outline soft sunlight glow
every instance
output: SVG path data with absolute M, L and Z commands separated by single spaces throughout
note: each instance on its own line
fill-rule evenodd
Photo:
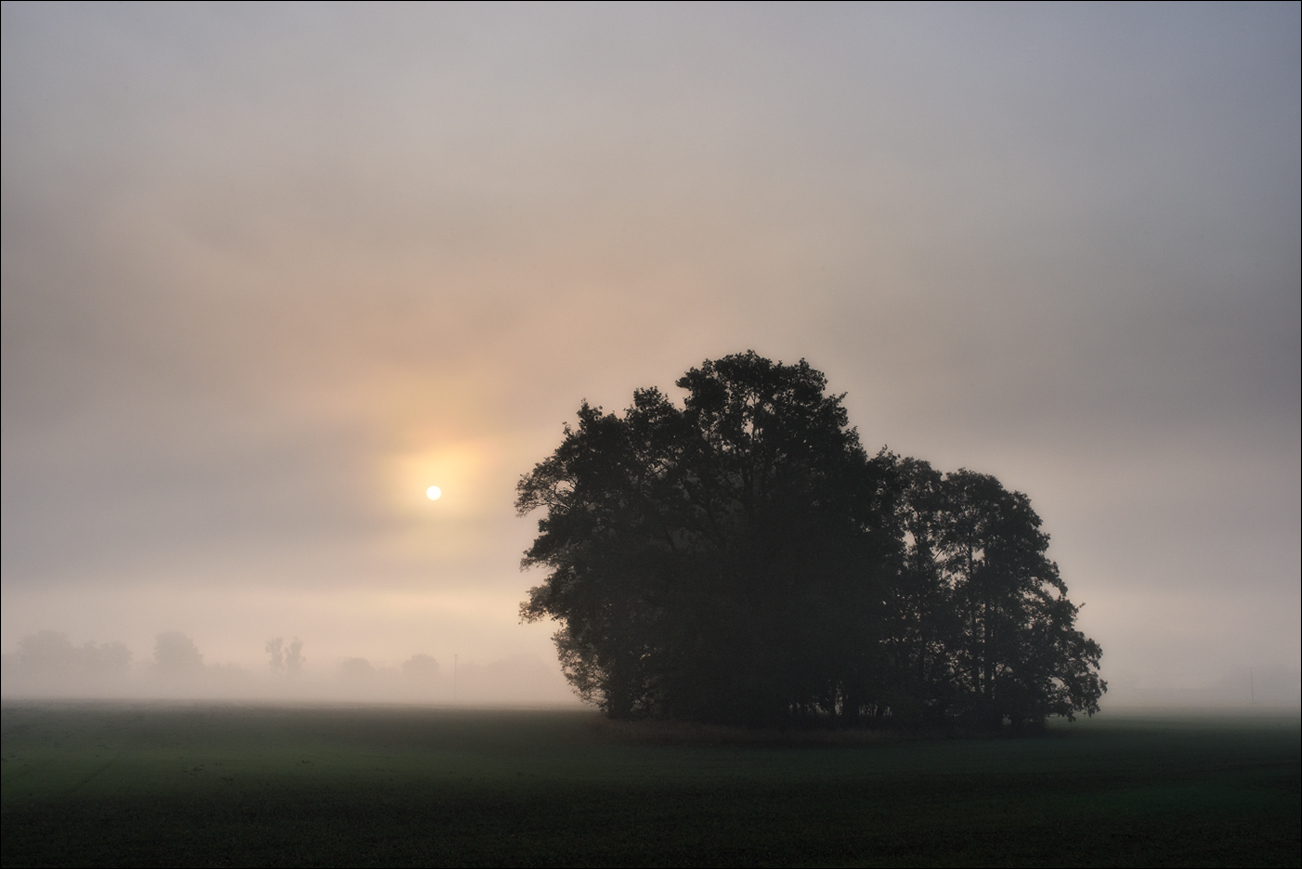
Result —
M 482 440 L 460 440 L 442 443 L 416 451 L 390 454 L 384 458 L 382 471 L 391 509 L 398 514 L 405 514 L 419 524 L 437 521 L 441 525 L 455 516 L 466 517 L 510 509 L 514 480 L 513 467 L 507 464 L 505 472 L 500 470 L 495 448 Z M 437 496 L 439 510 L 430 512 L 430 503 Z M 500 479 L 493 477 L 494 470 L 502 474 Z

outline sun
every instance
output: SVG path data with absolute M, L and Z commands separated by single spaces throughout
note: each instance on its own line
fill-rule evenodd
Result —
M 441 490 L 438 486 L 430 486 L 426 491 L 426 495 L 430 500 L 435 501 L 439 499 L 442 493 Z

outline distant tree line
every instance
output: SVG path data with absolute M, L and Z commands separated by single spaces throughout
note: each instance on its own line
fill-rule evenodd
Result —
M 540 508 L 539 534 L 522 562 L 549 570 L 520 608 L 524 620 L 555 618 L 560 626 L 554 637 L 565 674 L 580 694 L 614 718 L 656 717 L 755 726 L 782 725 L 800 721 L 1016 729 L 1042 724 L 1048 715 L 1094 714 L 1106 685 L 1098 676 L 1101 648 L 1074 627 L 1078 610 L 1047 551 L 1049 539 L 1025 494 L 1007 491 L 994 477 L 963 470 L 947 474 L 889 452 L 867 455 L 838 395 L 826 395 L 826 378 L 804 362 L 783 366 L 750 352 L 703 363 L 676 383 L 687 395 L 681 408 L 655 388 L 639 390 L 622 417 L 584 404 L 556 451 L 519 481 L 517 507 L 521 515 Z
M 254 689 L 254 674 L 236 664 L 208 664 L 192 637 L 180 631 L 166 631 L 155 635 L 152 659 L 137 671 L 130 686 L 126 680 L 132 677 L 132 653 L 121 641 L 75 645 L 66 633 L 43 630 L 19 639 L 15 653 L 0 656 L 6 693 L 102 694 L 106 691 L 162 689 L 166 692 L 204 690 L 228 693 Z M 428 693 L 441 687 L 439 662 L 427 654 L 414 653 L 397 667 L 375 666 L 368 659 L 357 657 L 341 658 L 334 667 L 335 685 L 350 691 L 378 692 L 403 690 Z M 264 642 L 274 686 L 298 690 L 305 688 L 304 642 L 298 638 L 275 637 Z
M 82 682 L 95 682 L 125 676 L 130 670 L 132 654 L 124 644 L 116 641 L 97 644 L 91 640 L 79 646 L 73 644 L 67 634 L 51 630 L 42 630 L 37 633 L 20 639 L 12 662 L 14 675 L 25 679 L 74 680 Z

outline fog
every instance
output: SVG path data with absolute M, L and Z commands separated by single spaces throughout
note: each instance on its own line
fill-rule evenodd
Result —
M 1301 431 L 1299 17 L 1297 4 L 1106 6 L 307 7 L 4 4 L 2 13 L 3 477 L 0 632 L 5 695 L 357 697 L 435 702 L 572 702 L 549 643 L 554 624 L 520 624 L 517 607 L 538 578 L 517 569 L 538 518 L 514 516 L 515 481 L 555 448 L 581 400 L 619 410 L 638 386 L 664 387 L 700 361 L 746 350 L 824 370 L 867 446 L 988 473 L 1032 498 L 1087 633 L 1104 647 L 1105 705 L 1294 704 L 1302 697 Z M 203 658 L 183 675 L 164 676 L 157 637 L 183 635 Z M 265 647 L 298 638 L 307 661 L 292 679 Z
M 233 663 L 207 662 L 191 637 L 177 631 L 159 633 L 149 655 L 138 657 L 121 642 L 73 644 L 65 633 L 47 630 L 20 639 L 15 653 L 2 656 L 4 698 L 153 699 L 380 702 L 435 705 L 498 706 L 576 706 L 578 702 L 553 664 L 548 660 L 524 657 L 481 663 L 453 658 L 445 667 L 428 654 L 416 653 L 400 662 L 374 661 L 359 656 L 321 663 L 308 659 L 301 639 L 270 638 L 264 647 L 266 666 L 248 667 Z

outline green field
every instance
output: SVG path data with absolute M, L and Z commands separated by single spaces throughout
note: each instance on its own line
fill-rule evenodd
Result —
M 4 866 L 39 865 L 1039 865 L 1300 865 L 1300 717 L 1109 717 L 1054 726 L 1042 737 L 820 744 L 809 740 L 751 742 L 604 726 L 590 713 L 563 711 L 461 711 L 424 708 L 129 704 L 3 704 L 2 855 Z

